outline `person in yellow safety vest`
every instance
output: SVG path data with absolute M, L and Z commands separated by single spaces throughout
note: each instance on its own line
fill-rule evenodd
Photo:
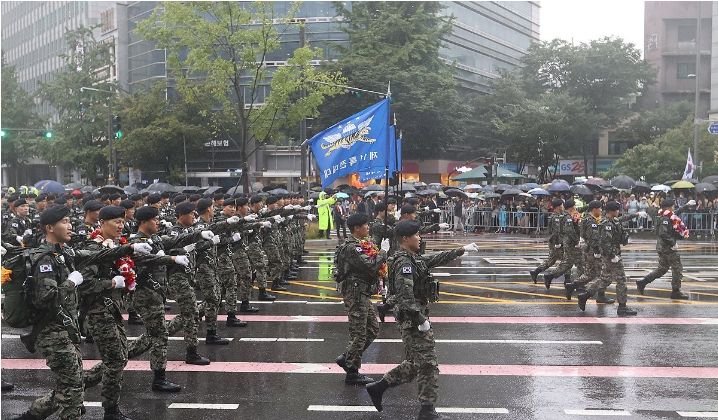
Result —
M 320 237 L 325 233 L 326 239 L 330 239 L 330 231 L 334 228 L 331 211 L 331 206 L 335 204 L 337 200 L 336 194 L 328 198 L 326 192 L 322 191 L 317 201 L 318 215 L 318 226 Z

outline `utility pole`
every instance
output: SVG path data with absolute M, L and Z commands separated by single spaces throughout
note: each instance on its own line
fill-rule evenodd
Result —
M 110 96 L 108 100 L 108 129 L 107 133 L 108 141 L 108 160 L 109 164 L 108 175 L 108 184 L 114 184 L 115 168 L 114 156 L 113 149 L 113 138 L 114 136 L 112 123 L 113 118 L 112 109 L 112 97 Z
M 699 114 L 700 98 L 700 86 L 699 79 L 701 60 L 700 46 L 701 32 L 701 6 L 702 2 L 697 2 L 698 8 L 698 15 L 696 29 L 696 57 L 695 80 L 695 98 L 694 121 L 694 143 L 693 160 L 695 169 L 693 177 L 698 178 L 698 174 L 700 170 L 699 147 L 699 135 L 700 123 L 701 123 Z
M 301 160 L 300 165 L 300 191 L 302 196 L 305 200 L 308 199 L 308 170 L 307 154 L 308 146 L 306 141 L 307 139 L 307 125 L 306 118 L 301 118 L 299 130 L 300 130 L 299 136 L 301 140 L 300 151 L 300 156 Z M 301 21 L 299 30 L 300 44 L 300 49 L 306 45 L 306 35 L 304 23 Z M 300 94 L 300 98 L 305 98 L 307 93 L 305 87 L 302 87 Z

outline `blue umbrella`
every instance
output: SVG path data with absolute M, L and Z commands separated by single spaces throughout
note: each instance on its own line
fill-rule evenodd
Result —
M 541 188 L 535 188 L 533 189 L 528 191 L 529 194 L 536 195 L 544 195 L 548 196 L 551 195 L 548 191 L 544 190 Z
M 43 180 L 35 184 L 35 188 L 42 192 L 49 193 L 64 194 L 65 190 L 64 186 L 58 182 L 51 180 Z

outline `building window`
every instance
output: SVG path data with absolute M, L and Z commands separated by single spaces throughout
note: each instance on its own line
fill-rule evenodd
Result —
M 677 32 L 677 42 L 681 43 L 684 42 L 695 42 L 696 34 L 696 26 L 679 26 Z
M 615 131 L 610 131 L 608 134 L 609 147 L 608 151 L 609 155 L 622 155 L 628 150 L 629 146 L 628 142 L 618 137 Z
M 695 77 L 696 67 L 696 63 L 695 62 L 691 63 L 677 63 L 677 79 L 687 79 L 690 77 Z

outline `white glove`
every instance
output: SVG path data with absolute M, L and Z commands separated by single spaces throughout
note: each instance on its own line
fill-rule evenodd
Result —
M 122 276 L 119 275 L 114 277 L 112 279 L 115 284 L 114 287 L 116 289 L 121 289 L 125 287 L 125 278 Z
M 201 232 L 201 237 L 208 240 L 212 239 L 215 235 L 212 231 L 206 230 Z
M 134 282 L 136 283 L 132 283 L 132 285 L 128 287 L 129 292 L 130 291 L 134 291 L 136 288 L 136 284 L 138 283 Z
M 309 205 L 305 206 L 301 208 L 303 211 L 310 211 L 312 207 Z
M 7 251 L 4 247 L 0 246 L 0 255 L 2 256 L 6 255 Z
M 291 220 L 293 219 L 294 215 L 291 215 L 287 216 L 288 219 Z
M 196 244 L 194 243 L 188 245 L 183 247 L 183 249 L 185 252 L 186 253 L 190 253 L 194 251 L 196 247 Z
M 154 255 L 159 256 L 164 256 L 166 255 L 164 251 L 162 250 L 160 250 Z
M 594 258 L 599 259 L 601 258 L 601 255 L 596 253 L 593 254 Z
M 425 332 L 429 331 L 430 327 L 430 323 L 429 320 L 425 320 L 424 323 L 418 326 L 419 331 L 424 332 Z
M 430 210 L 428 206 L 424 206 L 426 207 L 422 207 L 421 210 L 425 212 Z
M 234 216 L 230 217 L 226 220 L 227 224 L 234 224 L 239 222 L 240 218 L 237 216 Z
M 677 244 L 676 244 L 670 248 L 673 250 L 676 251 L 678 248 Z
M 451 226 L 447 223 L 440 223 L 439 226 L 440 229 L 444 230 L 448 230 L 450 227 Z
M 16 236 L 16 240 L 19 244 L 23 244 L 23 237 L 21 236 Z
M 612 263 L 619 263 L 617 262 L 621 261 L 621 257 L 619 256 L 614 256 L 611 260 Z
M 267 221 L 264 221 L 260 223 L 263 228 L 271 228 L 272 226 L 271 222 Z
M 188 257 L 183 255 L 180 255 L 175 257 L 174 263 L 179 264 L 177 265 L 185 266 L 185 267 L 189 265 L 189 259 Z
M 390 241 L 387 237 L 387 239 L 383 239 L 381 242 L 380 247 L 382 251 L 388 252 L 390 248 Z
M 236 232 L 232 235 L 232 241 L 235 242 L 239 241 L 241 238 L 241 237 L 240 233 Z
M 307 201 L 311 203 L 315 202 L 315 200 L 311 198 Z
M 280 222 L 282 220 L 282 216 L 280 215 L 277 215 L 273 216 L 274 220 L 278 222 Z
M 694 200 L 689 200 L 687 203 L 688 206 L 694 206 L 696 205 L 696 201 Z
M 278 221 L 281 223 L 283 223 L 286 219 L 283 217 L 281 217 Z
M 257 216 L 253 214 L 252 214 L 242 218 L 246 221 L 250 222 L 256 220 Z
M 470 243 L 470 244 L 463 246 L 464 251 L 468 251 L 466 252 L 472 251 L 476 252 L 479 250 L 477 245 L 474 243 Z
M 137 235 L 135 234 L 130 234 L 129 239 L 134 239 Z
M 585 244 L 585 242 L 584 238 L 580 238 L 578 246 L 581 247 Z
M 643 218 L 647 218 L 648 214 L 644 211 L 640 211 L 637 213 L 638 217 Z
M 562 245 L 561 244 L 557 244 L 556 243 L 555 248 L 561 248 Z
M 438 208 L 437 208 L 433 210 L 434 213 L 438 213 L 437 214 L 442 212 L 442 210 Z
M 313 214 L 309 214 L 308 213 L 307 218 L 309 221 L 313 221 L 317 219 L 317 216 Z
M 161 220 L 160 222 L 164 227 L 169 228 L 173 226 L 174 225 L 170 222 L 166 220 Z
M 150 254 L 152 250 L 152 246 L 146 243 L 135 243 L 133 246 L 133 254 L 137 255 L 138 254 Z
M 70 280 L 75 286 L 76 287 L 83 283 L 84 280 L 82 274 L 78 271 L 72 271 L 68 276 L 68 280 Z
M 221 239 L 222 238 L 218 235 L 215 235 L 210 239 L 214 246 L 220 243 Z
M 27 229 L 24 231 L 24 235 L 30 235 L 32 234 L 32 230 L 31 229 Z

